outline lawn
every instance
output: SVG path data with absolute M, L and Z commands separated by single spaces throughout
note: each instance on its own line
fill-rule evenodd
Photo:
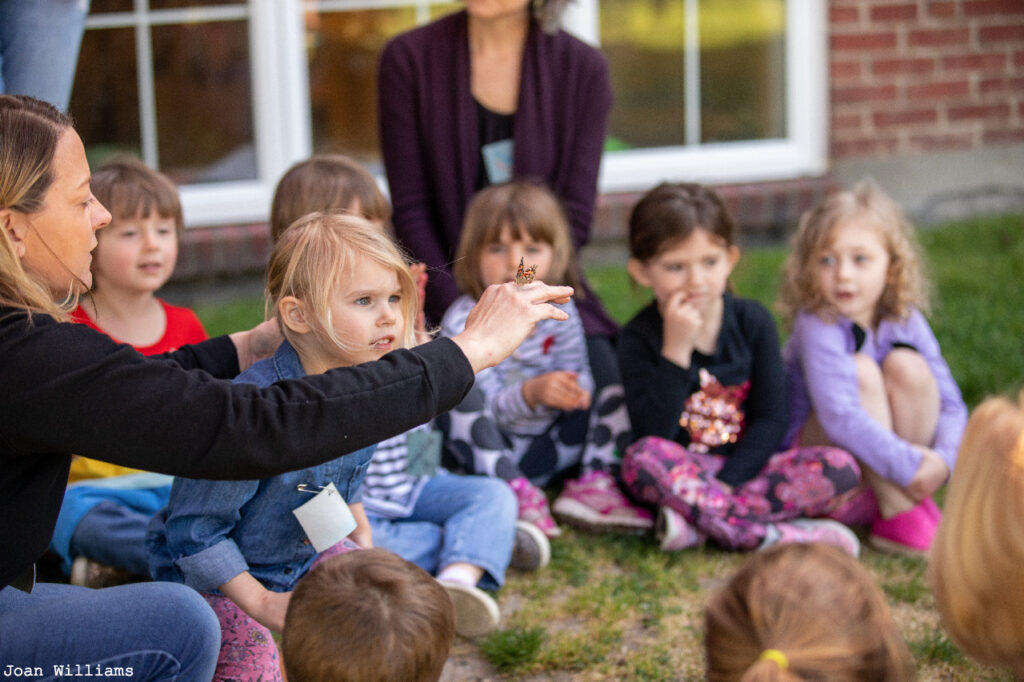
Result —
M 552 564 L 540 574 L 513 574 L 497 597 L 503 612 L 502 630 L 480 642 L 457 641 L 444 679 L 591 680 L 685 680 L 702 678 L 701 613 L 708 590 L 730 573 L 742 560 L 742 555 L 706 548 L 673 554 L 662 553 L 646 538 L 587 536 L 566 528 L 563 537 L 553 542 Z M 1005 216 L 958 222 L 922 231 L 921 237 L 934 287 L 932 326 L 969 408 L 992 393 L 1015 394 L 1024 381 L 1024 216 Z M 921 680 L 1011 679 L 968 661 L 943 634 L 925 577 L 926 561 L 881 555 L 865 548 L 861 561 L 875 574 L 917 662 Z M 773 305 L 785 248 L 771 246 L 745 252 L 733 277 L 736 293 Z M 587 269 L 597 291 L 615 318 L 624 322 L 649 299 L 649 293 L 631 286 L 623 267 L 604 266 Z M 246 328 L 262 319 L 262 301 L 249 299 L 195 308 L 211 334 Z

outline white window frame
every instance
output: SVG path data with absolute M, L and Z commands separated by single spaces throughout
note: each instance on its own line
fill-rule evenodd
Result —
M 143 159 L 158 168 L 152 65 L 148 27 L 154 24 L 187 23 L 205 18 L 249 18 L 250 55 L 257 179 L 182 186 L 181 193 L 186 225 L 197 226 L 266 221 L 275 182 L 291 164 L 312 154 L 312 131 L 302 12 L 311 0 L 248 0 L 248 4 L 227 8 L 192 8 L 176 10 L 148 10 L 148 0 L 139 0 L 134 12 L 91 14 L 88 27 L 135 26 Z M 650 149 L 608 152 L 604 155 L 598 184 L 601 193 L 642 191 L 663 180 L 720 183 L 754 182 L 823 174 L 827 169 L 827 4 L 817 0 L 786 0 L 786 136 L 780 139 L 687 145 Z M 575 0 L 565 14 L 565 27 L 591 44 L 599 45 L 598 0 Z M 374 7 L 416 6 L 421 21 L 428 21 L 430 0 L 321 0 L 324 8 L 351 9 Z M 688 139 L 699 138 L 699 131 L 689 130 Z M 694 12 L 697 0 L 684 0 Z M 692 109 L 696 100 L 691 96 L 687 104 Z

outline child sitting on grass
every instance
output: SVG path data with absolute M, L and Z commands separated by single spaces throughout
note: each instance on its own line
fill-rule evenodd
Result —
M 902 682 L 916 679 L 913 659 L 897 629 L 887 603 L 870 573 L 856 560 L 833 547 L 817 543 L 775 546 L 750 556 L 724 586 L 710 594 L 705 614 L 705 647 L 708 681 L 713 682 L 753 682 L 763 680 L 827 680 L 831 682 Z
M 965 653 L 985 664 L 1008 669 L 1017 681 L 1024 679 L 1024 527 L 1024 392 L 1020 392 L 1015 402 L 999 396 L 986 399 L 973 412 L 967 424 L 957 461 L 957 468 L 945 498 L 944 517 L 939 526 L 930 557 L 931 584 L 944 627 Z
M 433 682 L 439 680 L 455 635 L 455 616 L 451 601 L 439 583 L 417 566 L 384 549 L 374 548 L 356 552 L 343 553 L 325 560 L 311 570 L 294 589 L 286 615 L 281 647 L 287 681 L 292 682 Z
M 200 321 L 191 310 L 169 304 L 155 296 L 173 274 L 183 229 L 182 212 L 177 189 L 170 179 L 133 158 L 108 162 L 92 173 L 92 192 L 111 213 L 112 223 L 96 233 L 98 243 L 92 254 L 93 289 L 71 314 L 72 320 L 107 334 L 116 341 L 129 344 L 144 355 L 158 355 L 208 338 Z M 150 518 L 167 503 L 172 478 L 82 457 L 75 457 L 70 468 L 69 483 L 50 547 L 60 558 L 72 584 L 98 588 L 149 575 L 145 535 Z
M 927 309 L 926 285 L 914 232 L 897 204 L 869 181 L 845 191 L 833 193 L 802 217 L 786 262 L 781 291 L 781 306 L 792 331 L 783 351 L 789 391 L 789 424 L 785 442 L 806 445 L 834 445 L 854 454 L 861 466 L 865 485 L 861 494 L 833 517 L 850 524 L 870 524 L 869 544 L 881 551 L 921 555 L 929 549 L 941 514 L 932 497 L 952 472 L 968 410 L 924 314 Z

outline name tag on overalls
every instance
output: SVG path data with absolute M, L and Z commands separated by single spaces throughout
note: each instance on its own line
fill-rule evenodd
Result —
M 357 523 L 351 511 L 334 484 L 330 482 L 317 493 L 311 500 L 292 510 L 317 553 L 326 550 L 346 537 L 357 527 Z M 299 490 L 305 490 L 302 485 Z

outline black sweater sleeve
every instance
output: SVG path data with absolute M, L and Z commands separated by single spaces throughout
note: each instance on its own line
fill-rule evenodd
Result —
M 60 323 L 45 315 L 35 315 L 30 323 L 23 313 L 0 310 L 0 370 L 4 390 L 0 394 L 0 577 L 0 588 L 42 554 L 48 543 L 59 508 L 72 453 L 127 466 L 174 475 L 214 479 L 259 479 L 321 463 L 403 432 L 455 406 L 473 384 L 473 369 L 453 341 L 441 338 L 412 350 L 395 351 L 375 362 L 260 388 L 247 384 L 234 384 L 223 378 L 237 371 L 237 359 L 230 339 L 215 339 L 160 358 L 147 358 L 84 325 Z

